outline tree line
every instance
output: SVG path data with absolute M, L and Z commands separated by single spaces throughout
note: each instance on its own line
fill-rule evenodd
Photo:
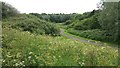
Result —
M 47 21 L 58 23 L 62 23 L 66 21 L 71 19 L 77 15 L 76 13 L 68 14 L 63 14 L 65 13 L 61 14 L 63 13 L 57 14 L 52 14 L 40 13 L 42 14 L 36 13 L 31 13 L 29 14 L 34 15 L 41 19 L 43 19 Z

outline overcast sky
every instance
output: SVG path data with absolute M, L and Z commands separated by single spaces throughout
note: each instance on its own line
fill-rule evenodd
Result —
M 33 13 L 31 12 L 38 13 L 81 13 L 94 10 L 95 9 L 97 9 L 97 3 L 101 2 L 99 1 L 101 0 L 0 0 L 1 1 L 2 1 L 6 2 L 10 4 L 16 8 L 22 13 Z

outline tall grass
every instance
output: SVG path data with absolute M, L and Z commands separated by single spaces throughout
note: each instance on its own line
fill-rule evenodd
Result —
M 111 47 L 107 46 L 96 46 L 83 43 L 66 38 L 61 36 L 55 37 L 44 35 L 36 35 L 29 32 L 25 32 L 13 29 L 7 28 L 3 28 L 3 53 L 2 51 L 3 57 L 3 61 L 2 59 L 3 64 L 1 65 L 6 66 L 116 66 L 118 63 L 118 50 L 115 49 Z

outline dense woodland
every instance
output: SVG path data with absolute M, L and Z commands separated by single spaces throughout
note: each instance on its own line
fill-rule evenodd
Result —
M 0 2 L 3 5 L 0 5 L 0 12 L 2 12 L 0 19 L 2 19 L 2 45 L 0 49 L 3 55 L 3 59 L 1 58 L 3 62 L 1 66 L 117 66 L 118 64 L 118 51 L 116 48 L 120 43 L 120 2 L 101 2 L 98 10 L 94 10 L 90 12 L 86 12 L 82 14 L 75 13 L 67 14 L 62 13 L 58 14 L 51 14 L 41 13 L 43 14 L 36 13 L 22 14 L 15 8 L 9 4 L 8 4 L 4 2 Z M 67 33 L 78 37 L 80 37 L 98 42 L 106 43 L 102 46 L 91 45 L 86 43 L 80 42 L 64 37 L 59 33 L 61 33 L 61 29 L 64 29 L 66 34 Z

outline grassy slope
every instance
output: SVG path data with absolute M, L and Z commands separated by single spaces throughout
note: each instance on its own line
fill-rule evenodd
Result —
M 24 31 L 28 31 L 32 33 L 39 34 L 44 34 L 55 35 L 59 35 L 59 30 L 60 32 L 59 28 L 58 28 L 52 23 L 48 22 L 44 20 L 42 20 L 36 17 L 36 16 L 25 14 L 21 14 L 14 17 L 11 17 L 7 19 L 4 19 L 3 22 L 2 26 L 3 28 L 6 27 L 12 28 Z
M 93 66 L 91 65 L 98 66 L 96 65 L 104 66 L 113 65 L 111 66 L 117 65 L 118 61 L 118 50 L 115 49 L 108 46 L 95 46 L 83 43 L 78 42 L 61 36 L 55 37 L 48 36 L 42 35 L 35 35 L 28 32 L 23 32 L 16 30 L 8 28 L 4 28 L 3 31 L 3 56 L 4 60 L 3 61 L 3 65 L 9 65 L 14 66 L 12 65 L 19 66 L 39 65 L 60 66 L 60 65 L 67 66 L 74 66 L 78 65 L 83 66 Z

